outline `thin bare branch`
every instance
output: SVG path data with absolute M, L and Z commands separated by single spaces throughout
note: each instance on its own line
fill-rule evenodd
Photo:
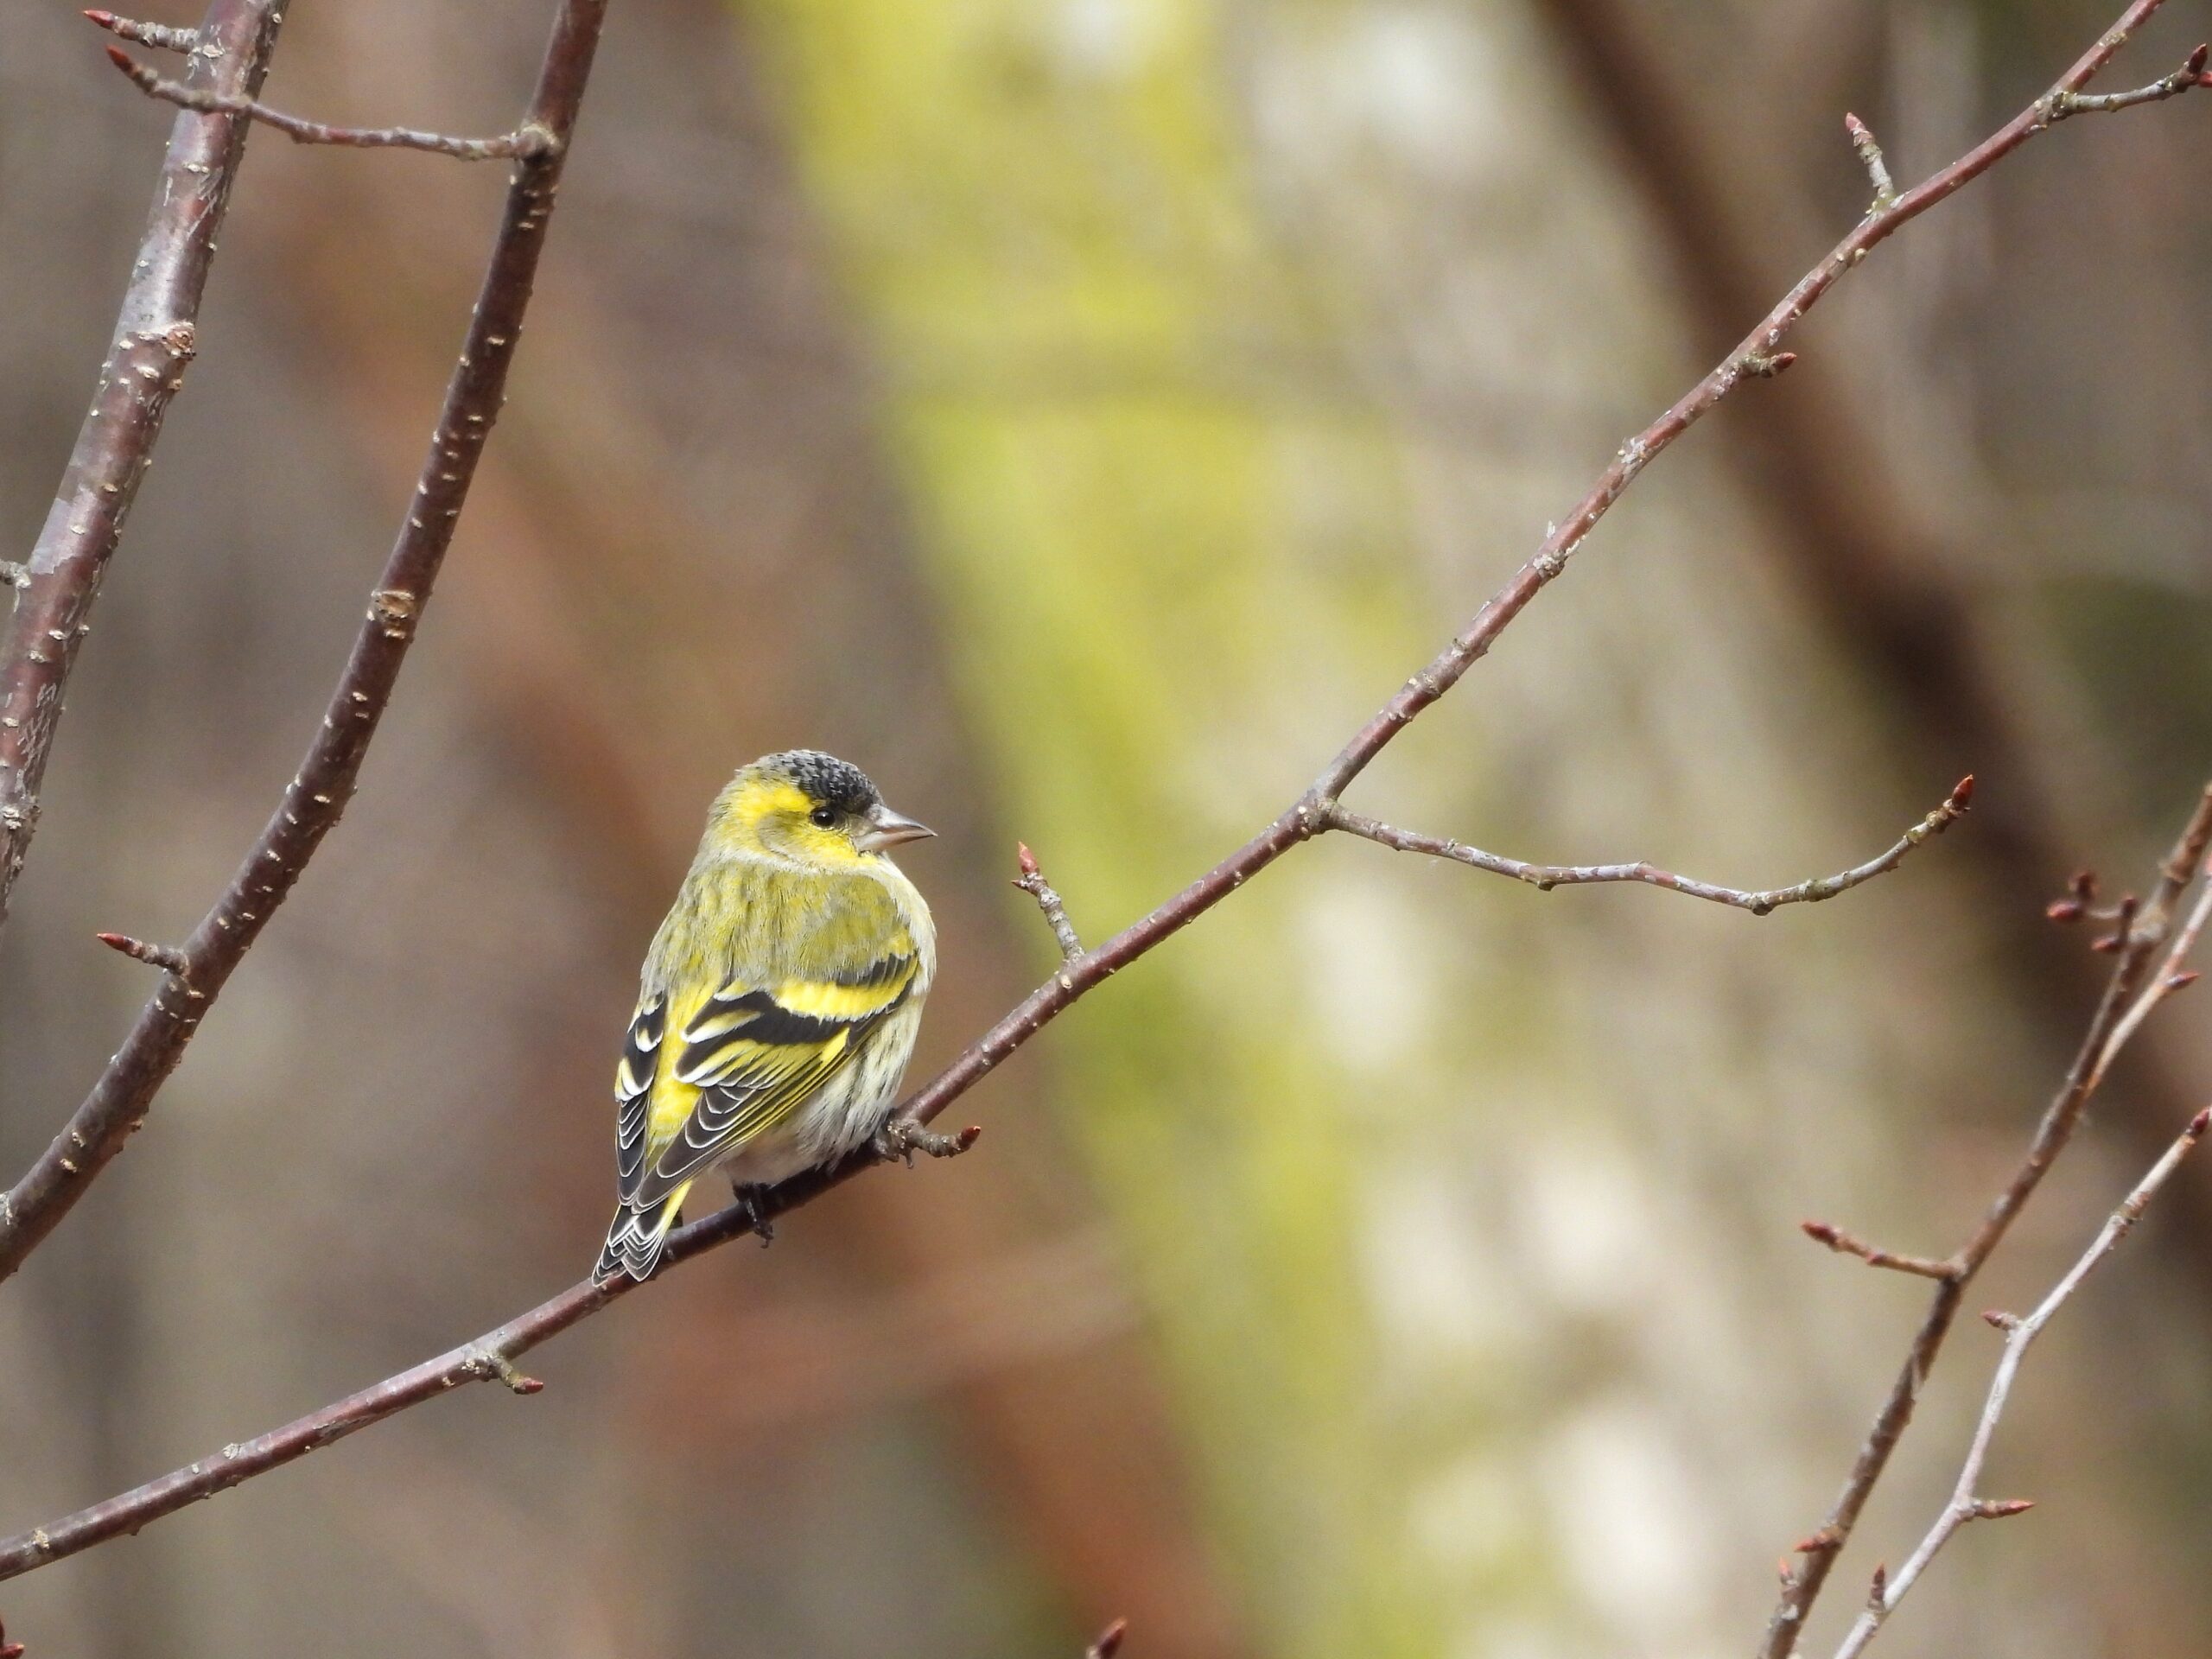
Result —
M 149 964 L 181 978 L 188 974 L 190 963 L 184 952 L 177 948 L 140 940 L 127 935 L 112 932 L 103 932 L 94 935 L 99 942 L 133 959 Z
M 244 118 L 271 127 L 299 143 L 365 148 L 405 148 L 472 161 L 542 158 L 558 147 L 560 138 L 552 130 L 531 121 L 509 133 L 481 138 L 459 137 L 395 126 L 381 128 L 342 127 L 306 119 L 272 109 L 252 97 L 191 86 L 162 77 L 117 47 L 108 48 L 109 58 L 146 95 L 193 111 Z
M 1763 916 L 1784 905 L 1821 902 L 1895 869 L 1911 851 L 1965 815 L 1972 798 L 1974 779 L 1969 775 L 1960 782 L 1948 798 L 1878 857 L 1851 868 L 1781 888 L 1755 891 L 1731 888 L 1690 878 L 1643 862 L 1583 866 L 1537 865 L 1492 854 L 1453 840 L 1440 839 L 1404 830 L 1337 806 L 1329 811 L 1325 824 L 1394 849 L 1461 862 L 1486 872 L 1508 876 L 1548 892 L 1560 886 L 1625 882 L 1644 883 Z
M 1879 243 L 1993 168 L 2045 128 L 2032 105 L 1970 152 L 1853 228 L 1708 375 L 1621 448 L 1582 500 L 1548 533 L 1535 553 L 1426 667 L 1414 676 L 1349 741 L 1305 791 L 1262 830 L 1167 901 L 1058 970 L 899 1105 L 899 1115 L 926 1125 L 1075 1001 L 1230 896 L 1294 849 L 1328 830 L 1340 795 L 1411 721 L 1446 695 L 1569 563 L 1599 521 L 1650 462 L 1766 363 L 1812 308 Z M 485 1353 L 513 1358 L 631 1292 L 634 1281 L 583 1281 L 487 1335 L 280 1428 L 0 1546 L 0 1580 L 15 1576 L 143 1525 L 459 1385 L 482 1380 Z M 832 1166 L 812 1170 L 672 1233 L 661 1260 L 671 1267 L 743 1236 L 884 1160 L 871 1146 Z M 2077 1071 L 2082 1080 L 2136 987 L 2147 950 L 2126 950 Z M 2164 0 L 2137 0 L 2058 85 L 2077 89 L 2102 67 Z M 2051 1107 L 2030 1160 L 2029 1190 L 2079 1115 L 2078 1080 Z M 1916 1396 L 1923 1366 L 1907 1377 L 1904 1405 L 1886 1410 L 1863 1461 L 1885 1462 Z M 1799 1586 L 1824 1576 L 1834 1551 L 1809 1554 Z M 1985 1225 L 1990 1249 L 2018 1205 L 2008 1199 Z M 1860 1490 L 1834 1533 L 1838 1548 L 1865 1497 Z M 1915 1344 L 1930 1357 L 1950 1317 Z M 1955 1313 L 1960 1285 L 1946 1281 L 1937 1293 Z
M 2212 86 L 2212 77 L 2206 74 L 2208 57 L 2212 57 L 2212 48 L 2200 43 L 2178 70 L 2148 85 L 2130 91 L 2105 94 L 2089 94 L 2063 89 L 2054 92 L 2046 101 L 2047 119 L 2053 124 L 2079 114 L 2114 112 L 2169 99 L 2199 87 Z
M 1085 1659 L 1113 1659 L 1120 1652 L 1127 1633 L 1127 1620 L 1117 1618 L 1105 1629 L 1086 1650 Z
M 139 1126 L 217 995 L 346 806 L 371 741 L 391 697 L 500 408 L 561 174 L 563 143 L 518 158 L 480 295 L 414 495 L 319 728 L 298 772 L 226 889 L 181 947 L 181 964 L 172 969 L 69 1122 L 33 1166 L 0 1200 L 0 1280 L 10 1275 L 60 1220 Z M 600 35 L 607 0 L 562 0 L 525 123 L 564 137 L 572 129 Z
M 1977 1494 L 1987 1454 L 2026 1351 L 2060 1308 L 2137 1224 L 2151 1201 L 2212 1127 L 2212 1108 L 2201 1110 L 2103 1225 L 2094 1243 L 2030 1315 L 1998 1320 L 2007 1332 L 2005 1347 L 1949 1503 L 1901 1569 L 1885 1584 L 1878 1582 L 1867 1605 L 1837 1650 L 1836 1659 L 1855 1659 L 1875 1637 L 1937 1554 L 1961 1527 L 1972 1522 L 2015 1516 L 2033 1506 L 2029 1500 L 1986 1500 Z
M 2207 788 L 2159 868 L 2147 906 L 2122 903 L 2118 918 L 2121 946 L 2099 1003 L 2062 1084 L 2043 1114 L 2022 1159 L 1967 1243 L 1949 1260 L 1903 1362 L 1824 1522 L 1806 1541 L 1804 1568 L 1782 1592 L 1760 1649 L 1762 1659 L 1789 1659 L 1796 1651 L 1806 1618 L 1910 1421 L 1926 1382 L 1955 1322 L 1966 1291 L 2073 1136 L 2089 1097 L 2120 1045 L 2120 1028 L 2148 974 L 2171 916 L 2212 839 L 2212 788 Z M 2085 871 L 2072 885 L 2085 903 L 2095 883 Z
M 1064 961 L 1073 962 L 1084 956 L 1084 947 L 1066 912 L 1064 902 L 1058 893 L 1046 880 L 1033 854 L 1026 843 L 1017 842 L 1017 859 L 1021 875 L 1012 885 L 1032 896 L 1036 901 L 1059 947 Z
M 148 22 L 121 16 L 104 10 L 87 10 L 82 14 L 95 25 L 122 38 L 153 48 L 187 54 L 194 52 L 199 44 L 199 33 L 194 29 Z
M 27 563 L 8 572 L 14 605 L 0 639 L 0 925 L 36 829 L 43 778 L 77 656 L 106 569 L 158 442 L 167 409 L 196 349 L 198 314 L 246 137 L 246 122 L 187 112 L 175 124 L 94 399 L 82 423 L 57 494 Z M 278 0 L 212 0 L 194 39 L 205 46 L 188 60 L 187 84 L 200 92 L 250 98 L 265 76 L 281 22 Z
M 1826 1222 L 1809 1220 L 1799 1224 L 1805 1235 L 1838 1253 L 1855 1256 L 1871 1266 L 1944 1281 L 1956 1277 L 1958 1270 L 1955 1262 L 1899 1254 L 1878 1248 Z
M 1881 147 L 1868 127 L 1855 114 L 1847 113 L 1845 119 L 1846 130 L 1861 162 L 1868 174 L 1874 193 L 1871 212 L 1885 212 L 1897 200 L 1897 192 Z

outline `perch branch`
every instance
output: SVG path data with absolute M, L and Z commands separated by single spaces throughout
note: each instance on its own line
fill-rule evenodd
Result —
M 1339 796 L 1411 721 L 1447 693 L 1566 564 L 1644 467 L 1757 371 L 1815 303 L 1873 247 L 1976 178 L 2044 129 L 2033 105 L 1964 156 L 1853 228 L 1711 372 L 1618 452 L 1583 499 L 1434 660 L 1408 681 L 1352 738 L 1300 796 L 1261 832 L 1166 903 L 1060 969 L 899 1106 L 899 1113 L 926 1124 L 1074 1001 L 1198 918 L 1299 845 L 1325 831 Z M 481 1355 L 489 1351 L 512 1359 L 629 1293 L 634 1281 L 583 1281 L 482 1338 L 290 1424 L 0 1545 L 0 1580 L 15 1576 L 139 1527 L 457 1386 L 481 1380 Z M 673 1266 L 709 1251 L 804 1205 L 885 1159 L 868 1147 L 831 1166 L 809 1172 L 673 1232 L 661 1259 Z M 2163 0 L 2138 0 L 2059 84 L 2077 90 L 2104 66 Z M 2082 1077 L 2139 974 L 2139 950 L 2123 951 L 2085 1059 L 2076 1063 Z M 2063 1095 L 2046 1118 L 2069 1132 L 2080 1103 Z M 1823 1573 L 1841 1537 L 1808 1559 L 1805 1578 Z M 2018 1200 L 2006 1198 L 1985 1225 L 2000 1233 Z M 1885 1459 L 1901 1424 L 1866 1455 Z M 1938 1294 L 1955 1302 L 1959 1287 L 1947 1282 Z M 2031 1154 L 2029 1189 L 2042 1168 Z
M 247 124 L 232 117 L 185 112 L 175 124 L 97 390 L 79 430 L 58 492 L 27 562 L 10 570 L 14 607 L 0 638 L 0 926 L 36 829 L 42 780 L 70 678 L 99 587 L 160 436 L 166 410 L 195 351 L 198 314 L 246 137 Z M 193 40 L 207 44 L 187 64 L 187 85 L 213 94 L 251 96 L 265 76 L 281 22 L 278 0 L 213 0 Z
M 313 121 L 274 110 L 250 96 L 193 86 L 165 78 L 134 60 L 119 48 L 110 48 L 107 54 L 114 65 L 145 94 L 187 110 L 242 118 L 266 124 L 299 143 L 365 148 L 406 148 L 470 160 L 540 158 L 559 146 L 560 139 L 552 130 L 531 121 L 509 133 L 485 138 L 463 137 L 401 127 L 370 128 L 343 127 Z
M 296 776 L 226 889 L 184 943 L 181 956 L 62 1132 L 0 1204 L 0 1280 L 12 1274 L 64 1216 L 140 1124 L 213 1001 L 344 810 L 417 629 L 503 398 L 561 173 L 564 138 L 572 130 L 601 30 L 607 0 L 562 0 L 525 122 L 563 140 L 518 160 L 479 298 L 416 491 L 321 725 Z
M 1644 883 L 1763 916 L 1784 905 L 1824 901 L 1896 868 L 1911 851 L 1965 815 L 1972 798 L 1974 779 L 1963 778 L 1949 797 L 1876 859 L 1834 874 L 1809 879 L 1788 887 L 1755 892 L 1730 888 L 1677 874 L 1645 862 L 1583 866 L 1536 865 L 1498 855 L 1459 842 L 1406 831 L 1336 806 L 1328 813 L 1326 824 L 1397 850 L 1425 854 L 1522 881 L 1546 892 L 1560 886 L 1616 882 Z
M 1874 1588 L 1863 1611 L 1837 1650 L 1836 1659 L 1854 1659 L 1871 1642 L 1935 1557 L 1960 1529 L 1972 1522 L 2020 1514 L 2031 1505 L 2024 1500 L 1989 1500 L 1977 1495 L 1987 1453 L 2028 1348 L 2081 1285 L 2134 1228 L 2152 1198 L 2212 1127 L 2212 1108 L 2199 1113 L 2107 1221 L 2090 1247 L 2030 1315 L 2024 1318 L 1996 1313 L 1986 1317 L 2006 1333 L 2005 1346 L 1949 1503 L 1900 1570 Z
M 2168 923 L 2212 841 L 2212 787 L 2207 787 L 2158 871 L 2147 906 L 2121 906 L 2118 936 L 2122 941 L 2102 995 L 2062 1085 L 2047 1106 L 2018 1164 L 1967 1243 L 1942 1265 L 1936 1292 L 1839 1494 L 1821 1525 L 1797 1548 L 1806 1558 L 1800 1571 L 1785 1582 L 1760 1649 L 1761 1659 L 1789 1659 L 1796 1652 L 1806 1618 L 1910 1423 L 1930 1371 L 1956 1319 L 1965 1292 L 2072 1137 L 2088 1099 L 2122 1039 L 2122 1027 L 2167 934 Z M 2161 976 L 2174 968 L 2170 957 Z M 2088 885 L 2077 877 L 2077 892 Z
M 1033 854 L 1026 843 L 1017 842 L 1017 858 L 1022 874 L 1012 885 L 1033 896 L 1056 939 L 1065 962 L 1074 962 L 1084 955 L 1084 946 L 1068 916 L 1061 896 L 1046 880 Z

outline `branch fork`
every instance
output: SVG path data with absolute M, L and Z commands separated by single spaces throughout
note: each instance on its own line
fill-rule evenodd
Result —
M 489 137 L 467 137 L 396 126 L 378 128 L 346 127 L 317 122 L 275 110 L 252 97 L 191 86 L 163 76 L 138 62 L 119 47 L 110 47 L 106 53 L 114 66 L 146 95 L 189 111 L 241 117 L 270 126 L 299 143 L 363 148 L 406 148 L 471 161 L 498 159 L 539 160 L 556 153 L 563 141 L 550 127 L 529 121 L 511 132 Z M 86 14 L 103 27 L 126 33 L 114 26 L 126 20 L 103 21 L 109 14 Z

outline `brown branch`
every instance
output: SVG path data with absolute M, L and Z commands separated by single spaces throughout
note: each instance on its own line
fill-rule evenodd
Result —
M 36 829 L 43 775 L 90 613 L 160 435 L 165 412 L 194 353 L 198 313 L 246 137 L 246 122 L 187 112 L 175 122 L 99 382 L 51 508 L 27 563 L 8 574 L 16 593 L 0 647 L 0 925 Z M 212 94 L 251 96 L 264 78 L 281 21 L 278 0 L 212 0 L 194 40 L 207 43 L 187 64 L 187 85 Z
M 153 48 L 189 54 L 196 49 L 200 37 L 198 30 L 143 22 L 121 16 L 103 10 L 86 10 L 82 15 L 95 25 L 118 36 Z
M 1059 969 L 899 1107 L 899 1114 L 927 1124 L 1073 1002 L 1197 918 L 1298 846 L 1328 830 L 1339 796 L 1409 722 L 1450 690 L 1544 588 L 1558 577 L 1599 522 L 1649 463 L 1758 370 L 1812 307 L 1872 248 L 1995 165 L 2044 129 L 2033 105 L 1964 156 L 1853 229 L 1708 375 L 1619 451 L 1587 494 L 1459 633 L 1361 728 L 1302 795 L 1261 832 L 1164 904 Z M 15 1576 L 143 1525 L 458 1386 L 484 1379 L 486 1354 L 512 1360 L 632 1291 L 634 1281 L 582 1282 L 487 1335 L 268 1433 L 0 1545 L 0 1580 Z M 661 1260 L 671 1267 L 711 1250 L 808 1203 L 883 1159 L 869 1147 L 830 1166 L 810 1171 L 672 1233 Z M 2077 89 L 2103 66 L 2164 0 L 2134 0 L 2120 20 L 2059 84 Z M 2145 950 L 2125 950 L 2077 1071 L 2082 1078 L 2137 982 Z M 2048 1163 L 2048 1147 L 2040 1159 L 2031 1151 L 2025 1186 L 1993 1211 L 1984 1255 Z M 2037 1141 L 2070 1133 L 2081 1099 L 2062 1092 Z M 1810 1554 L 1802 1582 L 1822 1576 L 1865 1496 L 1859 1492 L 1833 1546 Z M 1863 1456 L 1885 1460 L 1902 1423 Z M 1955 1308 L 1959 1286 L 1947 1282 L 1938 1294 Z M 1918 1389 L 1911 1372 L 1904 1415 Z
M 462 137 L 401 127 L 370 128 L 343 127 L 312 121 L 270 108 L 251 96 L 194 86 L 162 77 L 119 48 L 111 47 L 107 56 L 144 94 L 188 110 L 247 118 L 270 126 L 299 143 L 365 148 L 406 148 L 470 160 L 542 158 L 560 145 L 560 136 L 534 121 L 528 121 L 513 131 L 487 138 Z
M 1968 1241 L 1949 1259 L 1901 1367 L 1826 1518 L 1801 1548 L 1808 1557 L 1801 1572 L 1784 1586 L 1760 1649 L 1762 1659 L 1791 1659 L 1808 1616 L 1912 1418 L 1923 1389 L 1959 1312 L 1967 1289 L 2072 1137 L 2092 1092 L 2121 1041 L 2123 1025 L 2166 933 L 2169 919 L 2212 840 L 2212 787 L 2207 787 L 2160 869 L 2148 905 L 2137 915 L 2133 906 L 2123 906 L 2120 949 L 2101 997 L 2065 1078 L 2042 1116 L 2020 1162 Z
M 2212 1108 L 2199 1113 L 2107 1221 L 2090 1247 L 2030 1315 L 2021 1319 L 2002 1314 L 1991 1319 L 2006 1332 L 2005 1344 L 1953 1493 L 1942 1513 L 1897 1574 L 1876 1585 L 1863 1611 L 1837 1649 L 1836 1659 L 1857 1659 L 1940 1550 L 1961 1528 L 1972 1522 L 2015 1516 L 2033 1506 L 2029 1500 L 1986 1500 L 1977 1493 L 1987 1453 L 2027 1349 L 2078 1287 L 2135 1227 L 2152 1199 L 2212 1127 Z
M 1085 1659 L 1113 1659 L 1120 1652 L 1127 1633 L 1127 1620 L 1116 1618 L 1100 1634 L 1086 1650 Z
M 1809 1237 L 1838 1253 L 1855 1256 L 1871 1266 L 1946 1281 L 1955 1276 L 1955 1265 L 1948 1261 L 1899 1254 L 1879 1249 L 1827 1223 L 1810 1220 L 1800 1223 L 1801 1230 Z
M 1065 963 L 1076 961 L 1084 955 L 1084 946 L 1068 916 L 1062 898 L 1046 880 L 1036 858 L 1026 843 L 1017 842 L 1017 859 L 1022 875 L 1011 885 L 1033 897 L 1052 931 Z
M 181 946 L 181 964 L 173 969 L 61 1133 L 13 1189 L 0 1197 L 0 1280 L 12 1274 L 65 1215 L 139 1125 L 215 998 L 343 811 L 416 631 L 498 412 L 542 250 L 563 161 L 597 43 L 607 0 L 562 0 L 525 123 L 563 140 L 518 160 L 476 307 L 413 498 L 318 730 L 297 772 L 227 888 Z
M 1583 866 L 1537 865 L 1495 855 L 1457 842 L 1403 830 L 1337 806 L 1328 812 L 1325 824 L 1400 851 L 1421 853 L 1515 879 L 1547 891 L 1560 886 L 1626 882 L 1644 883 L 1763 916 L 1785 905 L 1821 902 L 1895 869 L 1910 853 L 1930 837 L 1941 833 L 1967 811 L 1974 783 L 1971 774 L 1961 781 L 1948 798 L 1877 858 L 1834 874 L 1808 879 L 1789 887 L 1756 891 L 1730 888 L 1681 875 L 1645 862 Z

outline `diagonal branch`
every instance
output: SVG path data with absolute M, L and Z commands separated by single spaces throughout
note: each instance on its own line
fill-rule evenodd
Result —
M 65 1215 L 139 1125 L 221 988 L 342 813 L 417 629 L 502 401 L 562 168 L 565 137 L 574 127 L 607 0 L 562 0 L 525 124 L 553 135 L 556 142 L 518 160 L 479 298 L 416 491 L 319 729 L 270 819 L 223 893 L 181 948 L 181 967 L 166 963 L 162 984 L 62 1132 L 10 1192 L 0 1196 L 0 1280 L 10 1275 Z
M 1837 1650 L 1836 1659 L 1854 1659 L 1871 1642 L 1934 1558 L 1960 1529 L 1972 1522 L 2018 1514 L 2031 1505 L 2021 1500 L 1990 1500 L 1978 1496 L 1980 1478 L 1990 1446 L 2027 1349 L 2090 1274 L 2133 1230 L 2155 1195 L 2212 1128 L 2212 1108 L 2199 1112 L 2107 1220 L 2089 1248 L 2031 1313 L 2023 1319 L 1999 1313 L 1984 1316 L 2007 1333 L 2005 1347 L 1949 1503 L 1898 1573 L 1878 1581 L 1866 1607 Z
M 193 86 L 162 77 L 118 48 L 110 47 L 107 56 L 146 95 L 191 111 L 243 118 L 270 126 L 299 143 L 365 148 L 407 148 L 469 160 L 538 158 L 556 149 L 560 141 L 553 130 L 530 120 L 511 133 L 484 138 L 462 137 L 401 127 L 372 128 L 342 127 L 315 122 L 274 110 L 251 96 Z
M 1560 886 L 1627 882 L 1644 883 L 1763 916 L 1784 905 L 1821 902 L 1895 869 L 1911 851 L 1965 815 L 1971 800 L 1974 779 L 1963 778 L 1946 801 L 1910 829 L 1891 847 L 1872 860 L 1831 875 L 1812 878 L 1787 887 L 1754 891 L 1730 888 L 1681 875 L 1645 862 L 1581 866 L 1536 865 L 1493 854 L 1457 842 L 1406 831 L 1337 806 L 1328 813 L 1325 824 L 1400 851 L 1421 853 L 1518 880 L 1547 892 Z
M 99 385 L 51 509 L 27 563 L 10 572 L 15 604 L 0 639 L 0 925 L 36 829 L 41 787 L 70 678 L 99 587 L 158 441 L 166 410 L 194 353 L 199 309 L 244 148 L 248 124 L 230 116 L 185 112 L 176 119 Z M 282 19 L 278 0 L 213 0 L 194 40 L 206 45 L 189 60 L 186 83 L 198 92 L 251 97 L 265 76 Z
M 1853 228 L 1708 375 L 1622 448 L 1567 518 L 1552 528 L 1536 552 L 1428 665 L 1414 675 L 1348 742 L 1302 795 L 1253 838 L 1156 909 L 1058 969 L 897 1109 L 920 1123 L 930 1122 L 1076 1001 L 1222 901 L 1295 848 L 1327 830 L 1339 797 L 1408 723 L 1449 691 L 1544 588 L 1558 577 L 1599 522 L 1650 461 L 1748 378 L 1758 377 L 1808 310 L 1872 249 L 2046 129 L 2033 105 L 1970 152 Z M 630 1292 L 633 1281 L 579 1284 L 481 1338 L 268 1433 L 13 1540 L 0 1541 L 0 1580 L 18 1575 L 143 1525 L 452 1389 L 495 1375 L 486 1358 L 513 1359 Z M 2045 1119 L 2026 1164 L 1961 1259 L 1979 1266 L 2077 1121 L 2089 1069 L 2139 983 L 2151 949 L 2131 931 L 2083 1055 Z M 884 1159 L 865 1147 L 834 1166 L 813 1170 L 672 1233 L 662 1260 L 671 1266 L 702 1255 L 810 1202 Z M 2058 84 L 2076 90 L 2103 67 L 2163 0 L 2134 0 L 2119 21 Z M 1903 1421 L 1861 1458 L 1885 1462 Z M 2162 887 L 2145 915 L 2164 916 L 2179 895 Z M 1959 1284 L 1947 1281 L 1939 1293 L 1955 1312 Z M 1919 1382 L 1913 1373 L 1901 1412 L 1908 1417 Z M 1824 1569 L 1841 1536 L 1808 1563 Z M 1948 1313 L 1923 1346 L 1940 1344 Z M 1852 1504 L 1843 1531 L 1865 1500 L 1862 1491 Z

